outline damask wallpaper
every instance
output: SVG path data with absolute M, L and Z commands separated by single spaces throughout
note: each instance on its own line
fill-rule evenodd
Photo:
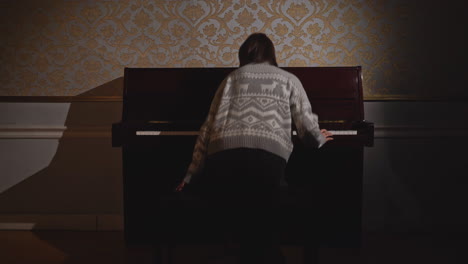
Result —
M 47 0 L 43 1 L 1 0 L 0 5 L 0 96 L 75 96 L 121 77 L 124 67 L 234 67 L 238 65 L 237 53 L 240 45 L 251 32 L 265 32 L 275 43 L 279 66 L 362 66 L 365 98 L 370 99 L 398 98 L 437 94 L 437 90 L 412 84 L 413 77 L 418 74 L 414 69 L 422 61 L 413 62 L 419 56 L 412 53 L 421 49 L 415 42 L 414 33 L 420 32 L 414 16 L 419 7 L 402 0 L 232 0 L 192 0 L 188 1 L 164 0 L 103 0 L 99 1 L 83 0 Z

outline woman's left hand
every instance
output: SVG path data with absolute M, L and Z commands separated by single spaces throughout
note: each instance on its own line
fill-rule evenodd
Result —
M 325 129 L 321 129 L 320 131 L 325 138 L 327 142 L 328 141 L 333 140 L 333 134 Z

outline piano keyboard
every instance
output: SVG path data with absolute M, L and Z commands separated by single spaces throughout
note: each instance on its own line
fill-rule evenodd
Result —
M 356 135 L 358 134 L 357 130 L 329 130 L 327 131 L 333 134 L 331 135 Z M 297 132 L 295 131 L 293 131 L 293 135 L 297 135 Z
M 139 136 L 154 136 L 173 135 L 190 136 L 195 135 L 195 136 L 199 134 L 199 132 L 197 131 L 136 131 L 136 135 Z M 358 134 L 357 130 L 329 130 L 333 135 L 337 135 L 339 136 L 344 135 L 348 136 L 349 135 L 356 135 Z M 293 135 L 297 135 L 297 131 L 293 131 Z
M 136 131 L 136 135 L 139 136 L 158 136 L 169 135 L 188 136 L 193 136 L 191 135 L 197 136 L 199 133 L 199 131 Z

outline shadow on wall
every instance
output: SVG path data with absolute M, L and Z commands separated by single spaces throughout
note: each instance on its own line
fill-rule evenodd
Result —
M 122 175 L 120 149 L 111 147 L 111 124 L 120 120 L 122 108 L 122 102 L 106 102 L 74 101 L 70 105 L 65 124 L 67 128 L 60 140 L 56 153 L 48 166 L 0 194 L 0 214 L 69 214 L 122 213 Z M 77 96 L 78 97 L 123 95 L 123 76 Z M 44 155 L 40 149 L 34 149 L 38 156 Z

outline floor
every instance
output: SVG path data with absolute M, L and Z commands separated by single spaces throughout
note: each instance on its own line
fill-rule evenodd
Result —
M 0 231 L 0 264 L 28 264 L 45 263 L 49 264 L 106 263 L 125 264 L 130 263 L 140 264 L 153 263 L 153 256 L 151 247 L 126 247 L 123 240 L 123 234 L 119 232 L 44 231 Z M 321 248 L 319 252 L 319 264 L 357 263 L 394 264 L 414 264 L 418 263 L 435 264 L 468 263 L 468 239 L 464 235 L 431 237 L 420 235 L 406 236 L 398 235 L 387 236 L 379 235 L 366 235 L 364 239 L 363 246 L 359 253 L 346 249 Z M 210 246 L 180 246 L 175 249 L 173 259 L 173 264 L 234 264 L 234 259 L 224 255 L 223 247 L 218 245 Z M 288 264 L 302 263 L 302 248 L 284 246 L 282 249 Z

